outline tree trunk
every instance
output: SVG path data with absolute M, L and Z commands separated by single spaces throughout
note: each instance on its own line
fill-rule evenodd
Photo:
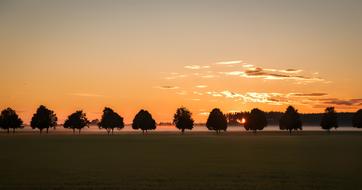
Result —
M 49 128 L 46 128 L 46 132 L 48 135 L 48 132 Z
M 185 131 L 185 129 L 183 128 L 181 129 L 182 135 L 183 135 Z
M 73 134 L 75 134 L 75 128 L 73 128 Z
M 7 129 L 7 133 L 10 133 L 10 129 L 8 127 Z
M 43 131 L 42 127 L 40 130 L 40 134 L 42 134 L 42 129 Z
M 113 136 L 113 134 L 114 128 L 112 128 L 112 132 L 111 132 Z
M 111 130 L 107 129 L 107 134 L 110 135 L 110 131 Z
M 81 128 L 79 128 L 79 135 L 81 132 Z
M 142 134 L 144 135 L 144 130 L 142 130 Z
M 292 133 L 292 130 L 290 128 L 289 130 L 289 135 L 293 134 Z

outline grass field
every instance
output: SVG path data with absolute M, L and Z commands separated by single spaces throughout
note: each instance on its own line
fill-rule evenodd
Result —
M 0 135 L 0 189 L 153 189 L 157 190 L 168 189 L 247 189 L 258 190 L 323 189 L 333 190 L 338 189 L 362 189 L 362 133 L 354 132 L 337 132 L 330 135 L 317 132 L 311 132 L 290 136 L 280 132 L 265 132 L 260 134 L 242 133 L 230 133 L 218 135 L 211 133 L 195 133 L 183 135 L 176 133 L 152 133 L 148 135 L 132 134 L 120 134 L 112 136 L 102 135 L 37 135 L 31 134 Z

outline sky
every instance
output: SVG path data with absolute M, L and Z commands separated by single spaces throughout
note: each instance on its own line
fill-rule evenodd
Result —
M 362 80 L 360 74 L 362 70 L 362 1 L 358 0 L 210 0 L 123 0 L 116 1 L 68 0 L 59 1 L 51 0 L 0 0 L 0 77 L 1 83 L 0 110 L 12 106 L 27 124 L 37 107 L 42 104 L 55 111 L 61 123 L 70 113 L 80 109 L 85 111 L 89 119 L 100 118 L 103 108 L 107 106 L 112 108 L 125 118 L 125 122 L 131 122 L 135 114 L 141 109 L 149 110 L 157 122 L 171 121 L 174 113 L 178 107 L 183 106 L 189 108 L 197 122 L 204 122 L 212 108 L 218 107 L 224 112 L 249 111 L 253 108 L 257 107 L 265 111 L 284 111 L 288 105 L 293 105 L 302 113 L 321 112 L 328 106 L 334 106 L 339 111 L 353 112 L 362 107 Z

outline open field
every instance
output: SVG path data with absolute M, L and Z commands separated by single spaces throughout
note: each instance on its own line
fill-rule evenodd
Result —
M 0 189 L 158 189 L 263 189 L 273 190 L 290 189 L 326 189 L 330 190 L 339 189 L 362 189 L 362 132 L 335 132 L 330 135 L 320 132 L 305 132 L 289 137 L 286 132 L 263 132 L 256 134 L 231 132 L 219 135 L 199 132 L 182 135 L 178 133 L 151 133 L 147 135 L 135 134 L 118 134 L 113 136 L 89 134 L 85 135 L 53 134 L 45 135 L 16 133 L 16 135 L 0 133 Z

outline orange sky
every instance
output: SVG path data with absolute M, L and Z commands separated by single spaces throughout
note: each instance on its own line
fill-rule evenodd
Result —
M 362 81 L 360 75 L 362 68 L 362 2 L 355 0 L 340 1 L 332 0 L 327 2 L 320 0 L 312 1 L 276 0 L 266 1 L 172 1 L 159 0 L 155 1 L 64 1 L 60 2 L 40 1 L 35 2 L 14 0 L 0 2 L 0 79 L 2 83 L 0 98 L 0 108 L 13 107 L 27 123 L 38 106 L 43 104 L 56 111 L 61 123 L 68 114 L 78 109 L 83 109 L 91 119 L 99 118 L 104 106 L 110 106 L 120 113 L 129 123 L 141 108 L 149 109 L 157 121 L 170 121 L 177 107 L 184 106 L 189 108 L 198 122 L 203 122 L 212 108 L 219 107 L 225 112 L 243 111 L 258 107 L 267 111 L 274 110 L 283 111 L 290 103 L 302 112 L 321 112 L 327 106 L 335 106 L 338 111 L 354 111 L 362 106 Z

